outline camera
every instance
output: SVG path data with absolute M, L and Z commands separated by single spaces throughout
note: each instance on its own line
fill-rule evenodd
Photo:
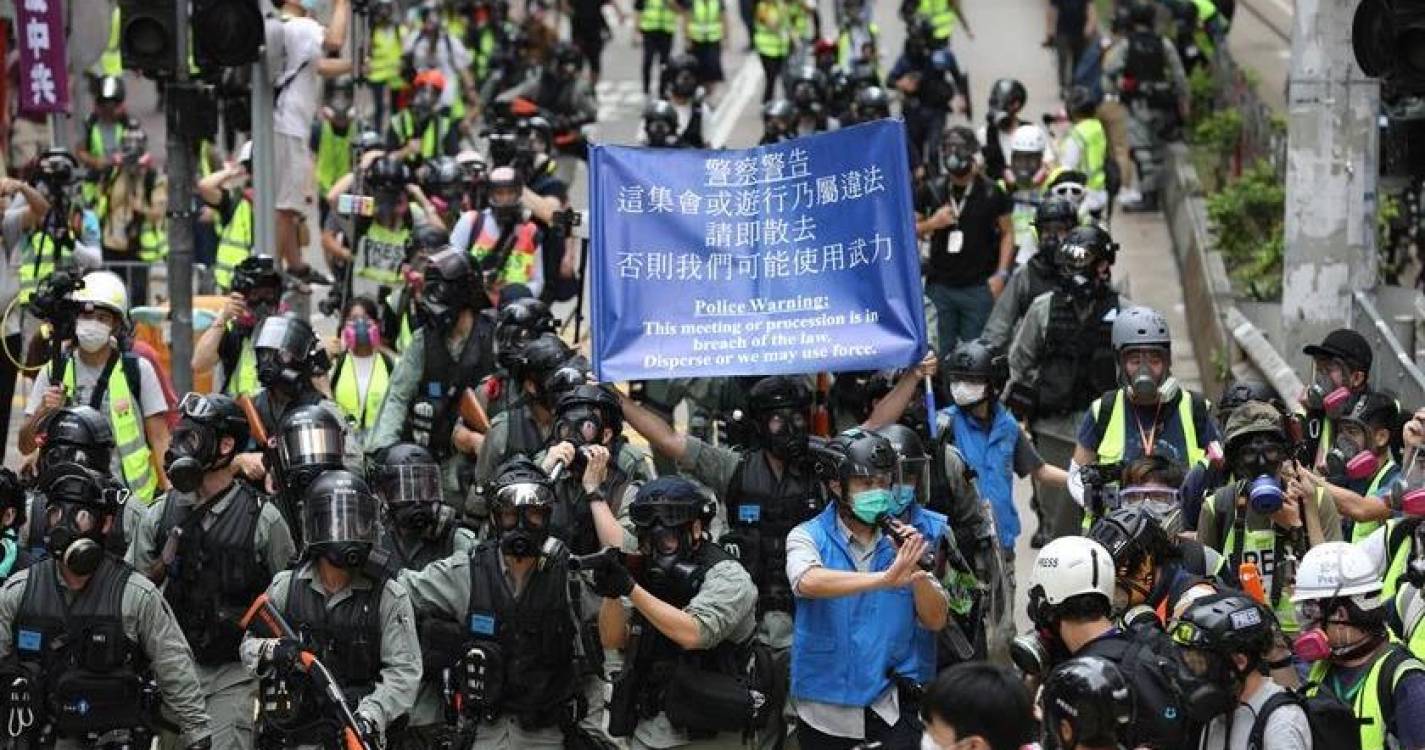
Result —
M 1123 467 L 1120 462 L 1110 464 L 1095 464 L 1082 467 L 1080 473 L 1084 490 L 1085 508 L 1089 509 L 1095 516 L 1100 517 L 1120 505 L 1118 486 Z
M 74 182 L 79 171 L 79 163 L 73 155 L 62 149 L 50 149 L 42 155 L 34 171 L 33 180 L 36 184 L 44 187 L 51 199 L 62 196 L 70 185 Z
M 82 304 L 70 298 L 73 292 L 84 287 L 83 272 L 76 267 L 57 270 L 47 277 L 40 280 L 35 291 L 27 303 L 35 316 L 49 323 L 63 334 L 72 329 L 82 308 Z

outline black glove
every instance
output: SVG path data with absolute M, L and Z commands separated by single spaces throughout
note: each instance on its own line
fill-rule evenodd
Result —
M 358 712 L 355 715 L 358 733 L 364 745 L 372 750 L 378 750 L 384 746 L 383 735 L 373 720 Z
M 593 574 L 592 587 L 594 592 L 605 598 L 614 598 L 628 596 L 634 588 L 634 582 L 630 574 L 623 565 L 619 556 L 611 554 L 602 554 L 591 561 L 596 564 L 589 566 Z
M 288 638 L 281 638 L 271 645 L 270 650 L 265 649 L 259 663 L 260 672 L 272 669 L 286 671 L 290 670 L 299 664 L 302 646 L 299 640 Z
M 213 744 L 211 736 L 207 736 L 193 742 L 186 746 L 185 750 L 211 750 Z

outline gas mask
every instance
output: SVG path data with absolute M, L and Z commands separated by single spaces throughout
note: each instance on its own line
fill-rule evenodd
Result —
M 194 493 L 201 484 L 205 473 L 209 470 L 226 466 L 232 461 L 234 454 L 218 457 L 219 440 L 214 430 L 207 426 L 185 418 L 174 431 L 164 458 L 165 471 L 174 489 L 184 493 Z
M 975 406 L 985 400 L 988 390 L 987 383 L 976 383 L 965 381 L 952 381 L 951 386 L 952 397 L 957 406 L 964 408 Z
M 1037 182 L 1040 176 L 1043 164 L 1043 154 L 1039 152 L 1012 152 L 1010 162 L 1010 169 L 1018 186 L 1030 186 Z
M 1360 481 L 1367 480 L 1375 474 L 1380 465 L 1380 458 L 1363 443 L 1348 435 L 1344 431 L 1336 437 L 1332 448 L 1325 457 L 1328 474 L 1336 480 Z M 1366 431 L 1368 435 L 1370 430 L 1367 426 Z
M 597 409 L 585 406 L 579 406 L 565 410 L 557 415 L 552 435 L 552 443 L 569 442 L 577 449 L 586 446 L 604 444 L 604 426 L 602 414 Z M 568 474 L 572 477 L 581 477 L 587 462 L 584 452 L 576 449 L 574 461 L 568 468 Z
M 1413 447 L 1405 456 L 1401 473 L 1390 488 L 1390 500 L 1392 508 L 1410 516 L 1425 516 L 1425 450 Z M 1419 549 L 1425 549 L 1422 545 Z
M 1268 433 L 1251 436 L 1248 442 L 1234 446 L 1231 462 L 1233 472 L 1236 476 L 1244 478 L 1268 475 L 1275 478 L 1287 456 L 1287 450 L 1281 438 Z
M 1162 403 L 1166 398 L 1160 383 L 1153 373 L 1146 355 L 1140 361 L 1137 367 L 1128 373 L 1126 363 L 1124 367 L 1126 377 L 1133 401 L 1140 404 L 1151 404 Z
M 372 324 L 368 318 L 356 318 L 348 321 L 342 331 L 342 340 L 347 351 L 353 351 L 359 348 L 379 348 L 381 344 L 381 336 L 379 327 Z
M 950 147 L 942 150 L 942 167 L 946 174 L 959 178 L 963 178 L 973 170 L 975 163 L 973 150 L 960 147 Z
M 547 538 L 553 500 L 553 495 L 547 486 L 530 482 L 519 482 L 502 486 L 494 494 L 492 519 L 495 524 L 502 552 L 516 558 L 528 558 L 540 555 Z
M 432 87 L 424 86 L 413 95 L 409 106 L 412 116 L 419 124 L 415 131 L 418 132 L 422 129 L 424 124 L 434 113 L 441 94 Z
M 507 204 L 496 204 L 492 203 L 490 207 L 492 214 L 497 223 L 506 230 L 521 219 L 522 208 L 517 199 Z
M 1185 647 L 1180 650 L 1183 663 L 1186 667 L 1182 688 L 1186 713 L 1195 721 L 1204 723 L 1234 710 L 1238 703 L 1237 694 L 1241 687 L 1245 673 L 1238 671 L 1233 663 L 1221 654 L 1198 648 Z
M 1305 400 L 1310 410 L 1324 412 L 1327 417 L 1334 419 L 1340 416 L 1345 410 L 1351 399 L 1351 392 L 1346 386 L 1335 386 L 1329 372 L 1318 369 L 1315 374 L 1312 384 L 1306 389 Z
M 1057 624 L 1041 587 L 1035 586 L 1030 590 L 1028 611 L 1035 630 L 1015 636 L 1010 645 L 1010 658 L 1017 668 L 1026 675 L 1043 676 L 1055 665 L 1071 657 L 1067 647 L 1057 633 Z
M 660 522 L 644 529 L 639 529 L 640 545 L 648 559 L 648 564 L 644 572 L 646 587 L 653 595 L 667 602 L 682 606 L 692 599 L 700 589 L 703 582 L 703 573 L 692 559 L 694 547 L 691 525 L 667 526 Z
M 680 98 L 689 98 L 693 96 L 697 89 L 698 82 L 694 74 L 684 71 L 678 74 L 672 83 L 671 89 L 673 94 Z
M 434 503 L 424 502 L 413 502 L 390 508 L 390 514 L 395 525 L 402 530 L 411 531 L 423 531 L 434 522 L 436 515 Z
M 1248 487 L 1248 498 L 1249 506 L 1252 510 L 1260 515 L 1269 516 L 1280 510 L 1284 502 L 1284 493 L 1280 482 L 1275 474 L 1261 474 L 1252 480 Z
M 1122 506 L 1137 505 L 1154 518 L 1170 538 L 1175 537 L 1184 530 L 1181 505 L 1178 491 L 1172 488 L 1155 486 L 1136 486 L 1121 489 L 1119 494 Z
M 656 146 L 664 146 L 671 142 L 672 130 L 671 126 L 664 120 L 653 120 L 646 123 L 645 128 L 649 143 Z
M 266 294 L 256 295 L 249 292 L 244 294 L 244 303 L 246 310 L 236 319 L 235 324 L 238 328 L 251 331 L 269 316 L 278 311 L 279 305 L 275 298 Z
M 460 292 L 445 280 L 438 277 L 427 276 L 419 300 L 421 310 L 427 320 L 440 330 L 447 331 L 454 326 L 461 309 L 454 301 Z
M 1301 660 L 1310 663 L 1330 659 L 1334 661 L 1350 661 L 1369 653 L 1377 647 L 1385 636 L 1383 619 L 1362 611 L 1349 599 L 1310 600 L 1296 604 L 1298 621 L 1304 626 L 1310 622 L 1311 628 L 1304 627 L 1292 644 L 1293 653 Z M 1339 624 L 1350 624 L 1366 632 L 1362 637 L 1351 643 L 1336 645 L 1332 643 L 1325 629 L 1329 618 L 1339 608 L 1344 608 L 1348 614 L 1347 620 Z M 1380 622 L 1363 622 L 1374 619 Z
M 291 357 L 288 353 L 271 349 L 264 349 L 257 352 L 257 373 L 259 382 L 265 387 L 270 388 L 289 396 L 297 391 L 305 373 Z
M 361 542 L 331 542 L 320 545 L 320 556 L 333 566 L 344 569 L 357 569 L 363 566 L 372 548 L 371 543 Z
M 102 526 L 104 517 L 87 504 L 75 503 L 58 503 L 50 506 L 50 526 L 46 536 L 46 548 L 50 555 L 63 563 L 66 568 L 78 575 L 89 575 L 96 571 L 104 557 Z
M 777 409 L 762 415 L 759 422 L 765 447 L 775 457 L 786 462 L 797 461 L 807 455 L 809 449 L 807 417 L 801 410 L 785 409 Z

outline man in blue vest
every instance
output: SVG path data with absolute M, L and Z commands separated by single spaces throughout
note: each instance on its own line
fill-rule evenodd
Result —
M 896 453 L 889 439 L 857 429 L 835 438 L 820 457 L 838 480 L 829 484 L 836 499 L 818 516 L 795 527 L 787 537 L 787 574 L 795 596 L 797 613 L 793 638 L 791 695 L 796 699 L 800 746 L 806 750 L 847 747 L 861 740 L 879 741 L 890 747 L 914 747 L 922 726 L 909 706 L 902 706 L 901 686 L 913 678 L 900 672 L 911 651 L 917 628 L 939 632 L 948 621 L 948 597 L 932 573 L 921 567 L 928 543 L 918 530 L 888 523 L 897 471 Z M 884 525 L 894 530 L 895 538 L 881 531 Z

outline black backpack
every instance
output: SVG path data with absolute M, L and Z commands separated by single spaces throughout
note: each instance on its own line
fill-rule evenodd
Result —
M 1255 718 L 1248 739 L 1247 750 L 1263 750 L 1263 738 L 1268 718 L 1278 708 L 1288 705 L 1298 705 L 1305 712 L 1310 726 L 1313 748 L 1329 748 L 1333 750 L 1361 750 L 1359 728 L 1364 721 L 1355 716 L 1353 706 L 1343 703 L 1333 695 L 1319 692 L 1314 696 L 1308 697 L 1302 692 L 1286 690 L 1269 698 Z M 1378 681 L 1378 700 L 1384 716 L 1393 717 L 1393 689 L 1397 670 L 1413 656 L 1403 647 L 1392 646 L 1391 651 L 1385 658 Z
M 1162 750 L 1176 750 L 1194 747 L 1201 728 L 1188 715 L 1181 687 L 1184 670 L 1177 647 L 1162 630 L 1152 626 L 1132 628 L 1119 638 L 1103 638 L 1088 645 L 1077 655 L 1092 655 L 1107 658 L 1118 666 L 1129 686 L 1134 699 L 1136 720 L 1130 732 L 1130 747 L 1150 747 Z

